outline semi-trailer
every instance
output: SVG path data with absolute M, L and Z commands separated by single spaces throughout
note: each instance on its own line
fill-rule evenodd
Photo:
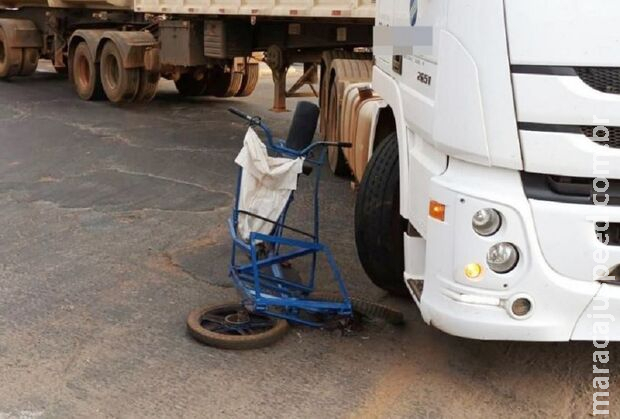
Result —
M 160 76 L 174 81 L 180 94 L 191 96 L 209 95 L 218 97 L 249 96 L 258 82 L 259 66 L 253 55 L 260 53 L 272 70 L 275 88 L 273 110 L 284 110 L 286 97 L 300 95 L 299 87 L 316 82 L 318 69 L 325 52 L 336 50 L 335 55 L 350 56 L 355 48 L 371 47 L 374 6 L 371 0 L 295 1 L 163 0 L 0 0 L 0 79 L 33 74 L 40 58 L 50 59 L 58 72 L 68 74 L 78 95 L 85 100 L 107 99 L 114 103 L 148 102 L 155 94 Z M 286 71 L 292 63 L 304 63 L 304 74 L 294 86 L 286 90 Z

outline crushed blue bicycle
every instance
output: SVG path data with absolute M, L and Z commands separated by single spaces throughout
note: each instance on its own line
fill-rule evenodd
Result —
M 327 159 L 327 147 L 351 147 L 348 143 L 313 142 L 319 114 L 319 107 L 309 102 L 299 102 L 286 140 L 276 140 L 262 119 L 231 108 L 230 112 L 244 119 L 249 125 L 242 150 L 235 161 L 240 167 L 237 181 L 234 207 L 228 223 L 232 244 L 229 274 L 241 298 L 241 302 L 216 305 L 191 311 L 187 323 L 189 332 L 196 339 L 211 346 L 228 349 L 251 349 L 270 345 L 285 335 L 289 328 L 289 323 L 321 328 L 345 327 L 353 318 L 354 313 L 369 317 L 380 317 L 395 325 L 403 322 L 402 314 L 387 307 L 350 296 L 338 266 L 329 248 L 320 241 L 320 194 L 321 169 Z M 308 232 L 287 223 L 287 216 L 294 201 L 300 175 L 313 176 L 313 211 L 312 230 Z M 322 261 L 329 271 L 338 291 L 334 293 L 316 293 L 316 279 Z M 263 143 L 254 128 L 260 129 L 265 139 Z

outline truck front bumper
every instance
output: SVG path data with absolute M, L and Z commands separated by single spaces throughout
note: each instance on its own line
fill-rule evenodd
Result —
M 561 273 L 565 270 L 549 264 L 541 247 L 541 236 L 557 250 L 566 249 L 566 255 L 580 254 L 586 259 L 595 244 L 578 240 L 566 240 L 566 235 L 558 235 L 559 241 L 550 241 L 548 236 L 560 229 L 572 229 L 571 225 L 583 226 L 583 220 L 591 216 L 592 208 L 587 205 L 556 204 L 552 211 L 564 213 L 562 217 L 557 217 L 557 224 L 547 218 L 546 225 L 540 225 L 546 206 L 536 206 L 525 196 L 519 172 L 475 165 L 452 159 L 446 173 L 434 179 L 431 188 L 431 199 L 446 205 L 445 222 L 428 219 L 424 288 L 418 305 L 426 322 L 450 334 L 475 339 L 536 341 L 603 340 L 620 340 L 620 328 L 614 324 L 615 318 L 620 319 L 620 287 L 602 284 L 591 277 L 577 278 Z M 490 247 L 497 242 L 511 242 L 519 249 L 520 259 L 515 269 L 506 274 L 497 274 L 486 266 L 486 255 Z M 471 221 L 475 212 L 484 208 L 494 208 L 502 213 L 502 228 L 492 237 L 481 237 L 472 230 Z M 532 304 L 527 316 L 518 316 L 513 313 L 512 304 L 518 298 L 527 298 Z M 465 274 L 465 266 L 476 262 L 484 268 L 479 278 L 470 279 Z M 617 212 L 620 218 L 620 208 L 608 207 L 607 211 Z M 574 258 L 566 261 L 567 267 L 575 263 Z M 601 322 L 607 322 L 607 328 L 601 326 Z M 594 220 L 591 229 L 594 237 Z M 575 222 L 566 225 L 571 218 Z

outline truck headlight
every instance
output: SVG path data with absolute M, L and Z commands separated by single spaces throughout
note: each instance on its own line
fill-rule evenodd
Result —
M 481 236 L 486 237 L 490 236 L 496 233 L 500 229 L 502 220 L 501 214 L 497 210 L 490 208 L 485 209 L 481 209 L 475 213 L 472 219 L 472 227 L 477 234 Z
M 515 245 L 511 243 L 502 242 L 494 245 L 490 248 L 487 254 L 487 265 L 495 272 L 501 274 L 507 273 L 515 268 L 519 260 L 519 253 Z

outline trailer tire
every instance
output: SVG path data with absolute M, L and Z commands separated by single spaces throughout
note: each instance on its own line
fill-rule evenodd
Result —
M 22 63 L 19 76 L 29 76 L 35 73 L 36 69 L 37 69 L 40 56 L 38 48 L 23 48 L 22 55 Z
M 79 97 L 83 100 L 89 101 L 94 100 L 102 100 L 105 96 L 101 80 L 99 68 L 85 42 L 80 42 L 73 53 L 71 65 L 72 77 L 75 89 Z
M 379 144 L 365 170 L 358 192 L 355 210 L 355 237 L 359 259 L 365 271 L 373 283 L 379 287 L 393 294 L 400 295 L 407 295 L 407 289 L 403 281 L 404 263 L 404 247 L 403 234 L 405 230 L 405 222 L 400 215 L 400 191 L 398 141 L 395 133 L 391 133 Z
M 100 63 L 100 72 L 103 88 L 107 97 L 112 103 L 119 104 L 126 103 L 134 101 L 138 93 L 141 69 L 139 68 L 124 68 L 122 57 L 118 48 L 112 41 L 108 41 L 104 46 L 101 54 Z
M 201 80 L 197 80 L 191 75 L 193 74 L 185 73 L 180 76 L 180 78 L 175 81 L 175 85 L 180 95 L 187 97 L 204 96 L 207 89 L 207 76 Z
M 13 48 L 8 39 L 4 30 L 0 26 L 0 79 L 7 79 L 20 74 L 23 61 L 23 49 L 19 48 Z
M 235 96 L 240 97 L 246 97 L 251 95 L 254 91 L 258 83 L 259 79 L 259 63 L 247 63 L 245 68 L 245 72 L 242 78 L 240 89 Z
M 208 95 L 222 98 L 235 96 L 240 90 L 242 83 L 243 77 L 242 73 L 232 71 L 226 72 L 220 65 L 214 68 L 209 70 L 206 93 Z

